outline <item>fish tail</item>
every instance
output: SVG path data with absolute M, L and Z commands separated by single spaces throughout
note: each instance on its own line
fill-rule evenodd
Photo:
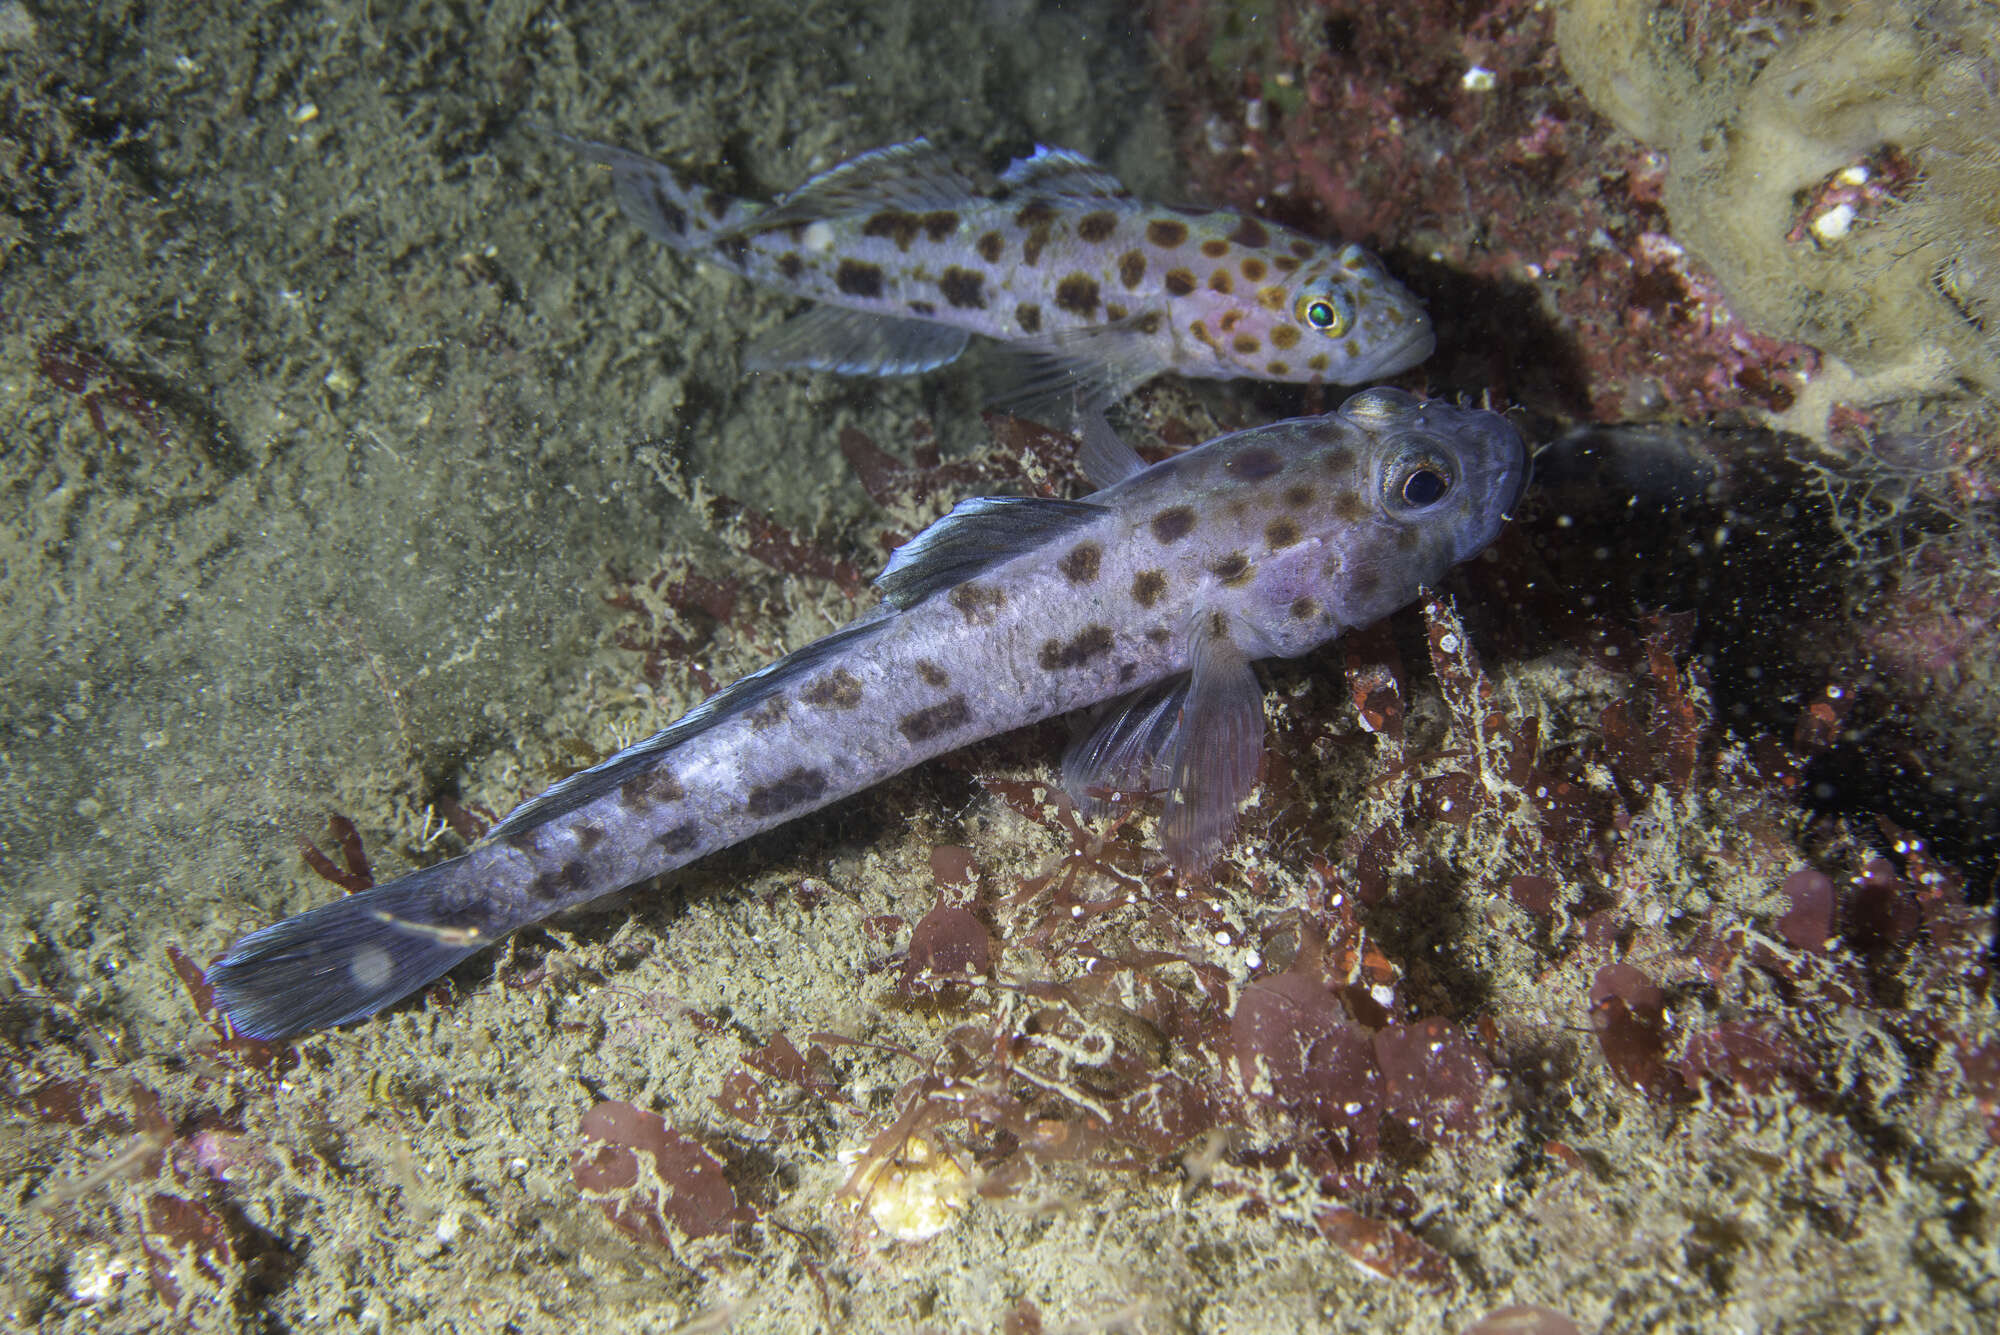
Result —
M 613 146 L 560 135 L 556 136 L 589 160 L 612 169 L 616 199 L 628 217 L 651 236 L 681 251 L 710 251 L 722 235 L 742 226 L 760 206 L 716 192 L 658 162 Z
M 275 1039 L 366 1018 L 438 978 L 514 926 L 495 920 L 492 904 L 479 889 L 487 873 L 461 856 L 283 920 L 241 938 L 206 974 L 217 1002 L 239 1033 L 258 1039 Z

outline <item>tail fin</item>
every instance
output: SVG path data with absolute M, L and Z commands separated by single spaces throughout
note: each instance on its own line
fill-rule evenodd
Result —
M 468 869 L 463 858 L 442 863 L 294 916 L 243 937 L 206 973 L 218 1002 L 239 1033 L 258 1039 L 275 1039 L 367 1018 L 440 976 L 497 938 L 477 910 L 465 913 L 452 883 Z
M 713 246 L 715 237 L 745 223 L 760 207 L 748 201 L 731 199 L 678 174 L 666 166 L 626 150 L 557 133 L 556 137 L 587 159 L 612 169 L 616 198 L 629 219 L 657 240 L 683 251 L 704 251 Z

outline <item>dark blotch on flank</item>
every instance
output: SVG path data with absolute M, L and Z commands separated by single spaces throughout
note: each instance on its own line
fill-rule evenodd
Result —
M 1148 311 L 1143 313 L 1134 321 L 1133 328 L 1138 332 L 1149 335 L 1156 333 L 1160 329 L 1162 322 L 1162 315 L 1156 311 Z
M 1229 457 L 1224 464 L 1225 471 L 1235 478 L 1245 481 L 1257 481 L 1273 476 L 1283 468 L 1283 459 L 1274 449 L 1253 446 L 1238 451 Z
M 1000 587 L 968 581 L 953 588 L 947 596 L 952 605 L 959 610 L 968 623 L 982 625 L 994 622 L 1007 599 Z
M 950 685 L 950 675 L 940 666 L 930 659 L 919 659 L 914 663 L 915 670 L 922 681 L 931 686 L 941 689 Z
M 1311 504 L 1316 496 L 1315 489 L 1308 483 L 1295 483 L 1287 488 L 1283 494 L 1283 499 L 1287 505 L 1297 508 L 1302 508 Z
M 1058 215 L 1054 206 L 1048 200 L 1036 199 L 1023 206 L 1015 215 L 1015 223 L 1024 228 L 1047 227 L 1055 221 Z
M 1170 295 L 1177 296 L 1187 295 L 1195 290 L 1196 281 L 1191 271 L 1184 268 L 1176 268 L 1168 271 L 1163 277 L 1163 286 Z
M 1024 332 L 1033 333 L 1039 332 L 1042 324 L 1041 314 L 1038 304 L 1022 303 L 1015 308 L 1016 321 Z
M 529 889 L 531 895 L 544 902 L 552 902 L 569 897 L 581 891 L 586 881 L 585 869 L 580 862 L 565 862 L 556 870 L 537 876 L 530 882 Z
M 1279 517 L 1268 522 L 1265 528 L 1265 538 L 1268 546 L 1274 551 L 1296 544 L 1302 538 L 1302 530 L 1296 521 L 1288 517 Z
M 934 316 L 937 308 L 933 302 L 918 300 L 907 303 L 909 308 L 914 314 L 925 317 Z
M 654 839 L 655 844 L 668 854 L 679 854 L 695 846 L 700 841 L 700 828 L 695 822 L 685 822 L 670 829 Z
M 602 827 L 594 824 L 582 824 L 575 828 L 574 835 L 579 852 L 588 853 L 604 840 L 605 832 Z
M 985 308 L 986 300 L 983 290 L 984 276 L 978 272 L 955 266 L 947 267 L 939 281 L 940 290 L 950 304 L 959 308 Z
M 1151 519 L 1150 525 L 1154 538 L 1163 544 L 1169 544 L 1187 535 L 1195 527 L 1196 517 L 1193 510 L 1186 506 L 1176 506 L 1160 512 Z
M 1239 221 L 1238 226 L 1229 234 L 1229 239 L 1245 247 L 1261 247 L 1269 243 L 1269 235 L 1265 227 L 1254 218 L 1245 217 Z
M 1212 239 L 1202 243 L 1201 250 L 1204 255 L 1210 258 L 1221 258 L 1228 253 L 1228 243 L 1222 240 Z
M 664 766 L 644 771 L 625 781 L 619 788 L 619 799 L 622 805 L 641 808 L 679 800 L 685 796 L 685 792 L 672 771 Z
M 851 710 L 861 705 L 864 693 L 860 682 L 844 668 L 837 668 L 814 682 L 800 693 L 800 698 L 806 703 L 822 709 Z
M 746 714 L 753 731 L 761 731 L 780 723 L 788 714 L 788 702 L 783 695 L 775 695 Z
M 1318 615 L 1320 608 L 1318 602 L 1310 596 L 1300 596 L 1289 607 L 1290 614 L 1294 619 L 1307 620 Z
M 1102 554 L 1101 545 L 1095 542 L 1084 542 L 1071 549 L 1058 563 L 1059 570 L 1071 584 L 1085 584 L 1095 581 L 1098 577 Z
M 776 266 L 781 275 L 788 279 L 796 279 L 803 270 L 803 262 L 800 256 L 794 252 L 785 252 L 777 257 Z
M 1240 263 L 1239 269 L 1245 279 L 1252 282 L 1260 282 L 1266 276 L 1267 268 L 1263 260 L 1253 256 L 1244 258 Z
M 1209 569 L 1225 586 L 1233 587 L 1242 583 L 1249 577 L 1253 568 L 1246 555 L 1241 552 L 1234 552 L 1210 564 Z
M 1037 265 L 1041 254 L 1050 241 L 1052 230 L 1051 224 L 1044 223 L 1032 228 L 1022 243 L 1022 262 L 1024 266 L 1032 267 Z
M 1038 656 L 1039 665 L 1045 670 L 1051 671 L 1080 667 L 1109 652 L 1113 646 L 1113 635 L 1108 627 L 1094 624 L 1083 629 L 1067 643 L 1051 639 L 1043 645 Z
M 998 231 L 987 231 L 980 236 L 977 242 L 977 249 L 982 258 L 989 263 L 997 264 L 1003 255 L 1005 242 L 1003 237 Z
M 1226 295 L 1233 293 L 1233 280 L 1231 274 L 1225 269 L 1218 269 L 1210 275 L 1209 286 L 1215 292 Z
M 921 223 L 927 237 L 933 242 L 941 242 L 956 231 L 960 223 L 960 215 L 954 211 L 946 210 L 933 210 L 922 215 Z
M 1186 225 L 1176 220 L 1164 219 L 1157 219 L 1149 222 L 1146 231 L 1147 240 L 1153 245 L 1163 249 L 1171 249 L 1179 246 L 1187 240 L 1188 230 Z
M 1370 513 L 1370 507 L 1358 491 L 1344 490 L 1336 496 L 1333 505 L 1333 511 L 1336 517 L 1344 522 L 1355 523 L 1367 518 Z
M 1055 302 L 1059 308 L 1080 316 L 1089 317 L 1096 311 L 1100 297 L 1100 289 L 1096 280 L 1082 273 L 1073 273 L 1060 280 L 1055 290 Z
M 1133 599 L 1142 608 L 1151 608 L 1163 597 L 1167 587 L 1166 576 L 1162 570 L 1156 568 L 1139 572 L 1134 578 L 1131 591 Z
M 959 695 L 915 711 L 899 720 L 898 727 L 908 740 L 915 743 L 928 741 L 948 731 L 964 726 L 970 722 L 971 716 L 965 696 Z
M 879 297 L 883 289 L 884 277 L 881 268 L 874 264 L 848 259 L 840 262 L 836 270 L 835 281 L 837 289 L 846 294 L 867 297 Z
M 898 210 L 885 210 L 867 217 L 862 228 L 862 235 L 870 237 L 886 237 L 892 239 L 899 251 L 907 252 L 922 227 L 921 219 L 916 215 Z
M 746 808 L 750 815 L 761 818 L 782 814 L 817 800 L 826 792 L 825 776 L 818 771 L 801 768 L 796 768 L 773 783 L 751 789 L 746 800 Z
M 1085 215 L 1077 221 L 1077 235 L 1085 242 L 1100 243 L 1108 238 L 1116 231 L 1118 220 L 1116 214 L 1108 211 L 1097 211 Z
M 1121 283 L 1128 289 L 1135 289 L 1143 280 L 1146 269 L 1146 259 L 1141 252 L 1134 250 L 1125 253 L 1120 259 L 1119 276 Z

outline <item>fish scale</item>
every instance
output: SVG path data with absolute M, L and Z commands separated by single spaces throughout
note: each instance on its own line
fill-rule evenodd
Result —
M 1163 845 L 1176 865 L 1198 869 L 1222 848 L 1254 783 L 1263 740 L 1263 697 L 1251 660 L 1299 654 L 1391 611 L 1493 539 L 1524 482 L 1524 447 L 1505 418 L 1378 388 L 1353 397 L 1338 413 L 1241 431 L 1123 477 L 1083 501 L 993 497 L 965 502 L 896 552 L 877 582 L 885 601 L 859 619 L 732 685 L 660 732 L 520 806 L 466 854 L 264 928 L 240 940 L 208 975 L 238 1031 L 271 1038 L 370 1016 L 511 931 L 744 840 L 968 742 L 1089 705 L 1101 710 L 1063 764 L 1064 783 L 1087 808 L 1108 792 L 1164 792 Z
M 1350 385 L 1389 376 L 1423 361 L 1435 343 L 1420 303 L 1364 248 L 1322 241 L 1236 212 L 1144 204 L 1098 164 L 1068 150 L 1045 148 L 1010 165 L 989 190 L 923 139 L 874 151 L 830 169 L 768 206 L 718 195 L 671 168 L 613 146 L 569 140 L 585 157 L 611 167 L 621 207 L 648 233 L 682 251 L 703 256 L 761 283 L 822 303 L 753 344 L 747 362 L 755 369 L 803 367 L 853 374 L 897 374 L 930 369 L 956 360 L 973 334 L 994 340 L 1019 355 L 999 399 L 1021 406 L 1076 392 L 1100 408 L 1158 374 Z

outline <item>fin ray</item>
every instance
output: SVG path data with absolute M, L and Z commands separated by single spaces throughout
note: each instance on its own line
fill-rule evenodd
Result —
M 894 607 L 908 608 L 945 589 L 955 587 L 991 567 L 1028 552 L 1104 517 L 1109 511 L 1087 502 L 1042 498 L 990 497 L 968 499 L 896 550 L 875 583 Z
M 1131 198 L 1131 191 L 1108 170 L 1084 155 L 1073 150 L 1038 145 L 1031 156 L 1014 160 L 1001 174 L 1000 182 L 1012 191 L 1079 200 L 1125 200 Z
M 814 306 L 752 341 L 744 357 L 746 370 L 810 369 L 850 375 L 903 375 L 932 370 L 958 359 L 970 338 L 965 330 L 930 320 L 900 318 L 834 306 Z
M 814 176 L 748 220 L 738 230 L 748 233 L 887 209 L 925 210 L 954 209 L 979 195 L 977 185 L 963 169 L 927 139 L 919 138 L 859 154 Z

